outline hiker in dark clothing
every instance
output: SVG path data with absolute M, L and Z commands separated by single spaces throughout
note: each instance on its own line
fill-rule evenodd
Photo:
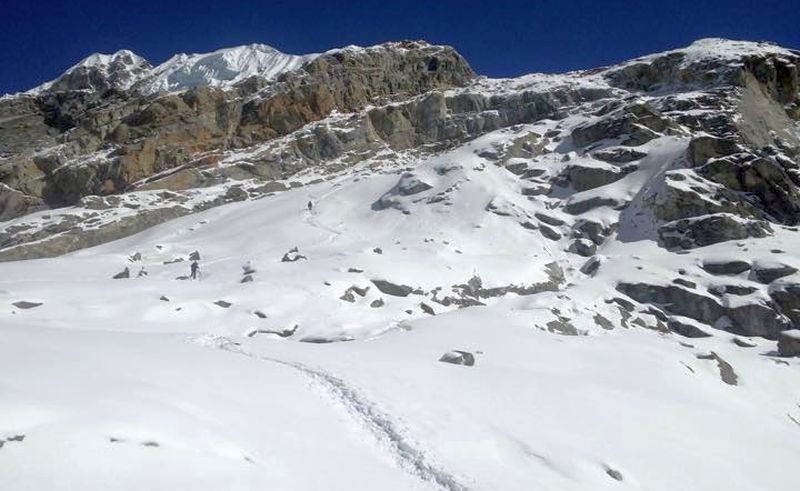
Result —
M 309 212 L 311 212 L 313 207 L 313 205 L 312 201 L 308 201 L 307 207 Z
M 191 269 L 191 277 L 192 279 L 196 279 L 199 268 L 197 261 L 193 261 L 190 267 Z

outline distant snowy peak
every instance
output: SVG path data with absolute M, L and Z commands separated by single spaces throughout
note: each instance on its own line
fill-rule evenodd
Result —
M 226 87 L 252 76 L 257 76 L 270 80 L 285 72 L 296 69 L 317 56 L 316 54 L 304 55 L 285 54 L 270 46 L 262 44 L 251 44 L 200 54 L 178 54 L 154 68 L 148 61 L 128 50 L 122 50 L 112 54 L 92 54 L 67 70 L 58 78 L 25 92 L 32 95 L 69 90 L 88 90 L 103 91 L 111 89 L 133 89 L 145 94 L 186 89 L 201 86 Z
M 180 90 L 200 86 L 218 87 L 231 85 L 252 76 L 259 76 L 268 80 L 275 78 L 282 73 L 296 69 L 318 55 L 292 55 L 283 53 L 270 46 L 261 43 L 218 50 L 211 53 L 199 54 L 178 54 L 152 70 L 141 81 L 136 88 L 145 93 Z
M 769 42 L 761 42 L 741 41 L 719 38 L 704 38 L 696 41 L 686 47 L 664 52 L 652 54 L 635 59 L 623 64 L 646 62 L 652 62 L 668 56 L 681 56 L 681 66 L 686 67 L 698 64 L 706 64 L 710 63 L 723 64 L 735 63 L 746 57 L 757 56 L 772 56 L 792 58 L 798 54 Z
M 125 68 L 131 68 L 144 67 L 151 68 L 151 65 L 145 59 L 129 50 L 124 49 L 112 54 L 95 53 L 87 57 L 71 68 L 71 70 L 80 67 L 85 67 L 89 68 L 94 67 L 109 72 Z
M 145 59 L 128 50 L 121 50 L 111 54 L 96 53 L 89 56 L 67 70 L 57 79 L 43 84 L 27 92 L 31 94 L 71 90 L 85 90 L 102 91 L 110 89 L 128 89 L 145 74 L 152 70 L 152 65 Z

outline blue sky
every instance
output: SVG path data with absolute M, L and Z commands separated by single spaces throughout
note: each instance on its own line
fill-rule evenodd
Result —
M 800 11 L 795 0 L 665 1 L 499 1 L 482 2 L 439 0 L 420 2 L 393 0 L 352 2 L 205 0 L 115 1 L 0 0 L 0 93 L 24 90 L 54 77 L 90 53 L 131 49 L 157 65 L 176 52 L 203 52 L 225 47 L 256 42 L 267 43 L 289 53 L 315 52 L 349 44 L 371 45 L 389 40 L 418 39 L 455 46 L 480 73 L 492 76 L 511 76 L 532 72 L 558 72 L 604 65 L 644 54 L 682 46 L 700 37 L 716 37 L 773 41 L 791 48 L 800 48 Z

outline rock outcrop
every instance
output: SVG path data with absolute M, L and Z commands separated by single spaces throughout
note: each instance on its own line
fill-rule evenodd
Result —
M 774 305 L 759 301 L 751 303 L 729 302 L 676 285 L 657 285 L 642 283 L 628 283 L 622 282 L 617 285 L 617 289 L 636 301 L 655 305 L 667 312 L 693 319 L 701 323 L 720 328 L 733 333 L 748 336 L 761 336 L 776 340 L 778 333 L 791 327 L 789 320 L 782 316 Z

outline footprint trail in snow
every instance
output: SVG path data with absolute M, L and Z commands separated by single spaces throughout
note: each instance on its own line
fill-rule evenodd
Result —
M 438 488 L 450 491 L 469 491 L 469 487 L 461 482 L 453 475 L 433 463 L 423 450 L 414 445 L 392 419 L 356 389 L 343 380 L 331 374 L 298 362 L 284 360 L 255 354 L 244 349 L 238 343 L 225 339 L 221 340 L 217 339 L 214 343 L 219 349 L 292 368 L 312 381 L 337 403 L 342 405 L 361 427 L 365 428 L 384 448 L 388 447 L 392 457 L 402 468 L 423 480 L 435 484 Z

